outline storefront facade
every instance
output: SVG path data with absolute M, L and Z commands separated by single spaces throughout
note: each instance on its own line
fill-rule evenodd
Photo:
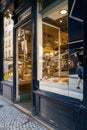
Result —
M 2 71 L 3 75 L 2 76 L 1 85 L 3 96 L 12 101 L 16 102 L 21 105 L 23 104 L 24 107 L 31 111 L 32 111 L 33 104 L 35 104 L 35 102 L 33 98 L 33 90 L 36 90 L 36 87 L 32 88 L 34 82 L 36 82 L 37 76 L 37 66 L 35 65 L 37 62 L 37 55 L 36 57 L 37 52 L 32 50 L 37 50 L 35 45 L 36 43 L 36 34 L 35 30 L 36 26 L 36 1 L 25 1 L 20 1 L 14 2 L 10 1 L 9 6 L 4 9 L 3 10 L 3 17 L 2 15 L 3 23 L 2 29 L 3 31 L 3 35 L 2 39 L 3 47 L 2 45 L 3 50 L 2 54 Z M 27 5 L 24 4 L 27 2 Z M 33 38 L 34 36 L 34 40 L 32 40 Z M 33 62 L 34 60 L 34 64 Z
M 0 21 L 2 25 L 1 32 L 2 37 L 0 37 L 1 41 L 0 47 L 1 51 L 0 50 L 1 56 L 1 66 L 0 64 L 1 74 L 0 78 L 2 91 L 3 96 L 14 102 L 18 103 L 18 104 L 23 106 L 43 120 L 44 120 L 53 125 L 55 129 L 66 130 L 86 130 L 87 111 L 86 104 L 87 106 L 86 89 L 86 79 L 87 75 L 86 70 L 86 62 L 87 58 L 86 49 L 86 31 L 87 27 L 86 22 L 86 2 L 82 3 L 81 1 L 74 0 L 54 0 L 56 1 L 49 0 L 45 1 L 39 0 L 41 1 L 33 0 L 32 1 L 26 0 L 25 1 L 17 0 L 19 1 L 9 2 L 9 6 L 2 10 L 0 16 L 3 21 Z M 77 66 L 78 63 L 81 64 L 83 78 L 78 79 Z

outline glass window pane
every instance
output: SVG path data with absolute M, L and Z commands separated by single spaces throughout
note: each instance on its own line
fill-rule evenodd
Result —
M 18 80 L 17 78 L 18 82 L 17 80 L 18 84 L 18 90 L 19 94 L 27 94 L 25 93 L 29 94 L 31 91 L 32 73 L 32 65 L 31 67 L 32 61 L 31 57 L 32 51 L 32 46 L 31 42 L 32 32 L 31 30 L 32 26 L 31 20 L 30 22 L 28 22 L 21 26 L 17 29 L 17 74 Z
M 74 27 L 74 28 L 68 28 L 68 21 L 69 23 L 68 16 L 68 4 L 66 0 L 59 5 L 55 7 L 51 10 L 52 9 L 48 10 L 48 13 L 44 14 L 43 14 L 42 33 L 42 49 L 39 50 L 42 55 L 42 59 L 40 54 L 40 69 L 41 67 L 41 62 L 42 64 L 42 74 L 41 72 L 40 75 L 40 89 L 41 89 L 55 93 L 56 93 L 72 97 L 74 98 L 83 99 L 83 75 L 83 45 L 81 41 L 81 39 L 75 42 L 74 40 L 72 41 L 68 41 L 77 35 L 76 32 L 77 31 L 75 28 L 73 25 L 75 25 L 75 22 L 77 23 L 77 28 L 80 26 L 82 29 L 82 25 L 81 25 L 75 21 L 74 22 L 74 24 L 70 20 L 69 27 L 72 26 Z M 41 40 L 41 36 L 39 39 Z M 40 43 L 40 47 L 41 49 L 41 45 Z M 70 30 L 69 32 L 67 31 Z M 42 50 L 42 54 L 41 52 Z
M 4 57 L 3 62 L 4 68 L 3 73 L 4 71 L 4 80 L 12 81 L 13 79 L 13 20 L 11 18 L 11 13 L 9 10 L 8 13 L 9 18 L 5 16 L 4 19 Z
M 49 24 L 50 25 L 46 24 L 43 24 L 43 80 L 47 81 L 60 82 L 68 83 L 68 36 L 67 38 L 68 34 L 66 32 L 62 32 L 59 27 L 53 26 Z

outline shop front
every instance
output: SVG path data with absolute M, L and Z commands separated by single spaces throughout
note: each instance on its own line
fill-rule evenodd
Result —
M 86 90 L 85 85 L 84 78 L 84 74 L 83 70 L 85 69 L 84 66 L 84 27 L 83 4 L 75 0 L 76 1 L 70 0 L 72 1 L 64 0 L 56 0 L 54 1 L 50 0 L 42 3 L 42 9 L 38 4 L 37 8 L 38 12 L 39 12 L 37 16 L 37 52 L 37 79 L 39 82 L 39 88 L 36 92 L 35 90 L 36 102 L 36 112 L 39 117 L 50 123 L 58 129 L 63 130 L 83 130 L 83 124 L 85 124 L 84 129 L 86 129 L 85 118 L 83 121 L 84 115 L 86 111 L 86 103 L 84 107 L 84 95 L 85 97 L 84 91 Z M 78 68 L 79 64 L 81 68 L 81 78 L 78 73 Z M 79 12 L 78 10 L 79 7 Z
M 3 94 L 3 96 L 9 99 L 9 100 L 13 100 L 12 99 L 13 90 L 12 92 L 13 80 L 13 25 L 14 23 L 11 17 L 12 17 L 13 5 L 12 1 L 7 9 L 4 8 L 2 8 L 3 12 L 2 10 L 2 16 L 1 31 L 2 29 L 1 34 L 1 56 L 2 58 L 0 59 L 1 61 L 1 77 L 2 77 L 0 81 L 1 81 L 1 90 Z M 1 1 L 1 4 L 2 6 L 3 7 L 3 3 Z M 4 4 L 6 4 L 5 2 Z
M 2 63 L 1 70 L 2 74 L 0 77 L 1 81 L 1 85 L 3 89 L 3 96 L 27 109 L 32 112 L 33 115 L 36 115 L 47 123 L 50 123 L 55 129 L 64 130 L 86 130 L 86 124 L 85 120 L 87 120 L 87 110 L 86 105 L 87 107 L 86 81 L 87 73 L 82 71 L 86 68 L 86 46 L 86 42 L 87 38 L 85 38 L 84 33 L 84 26 L 86 26 L 86 22 L 84 25 L 84 19 L 86 16 L 83 17 L 83 13 L 81 10 L 83 9 L 83 5 L 80 2 L 82 1 L 72 0 L 54 0 L 56 1 L 48 0 L 38 0 L 40 1 L 34 0 L 27 0 L 23 1 L 20 0 L 12 2 L 9 7 L 10 12 L 6 9 L 4 12 L 4 19 L 1 17 L 4 21 L 4 29 L 2 28 L 4 35 L 4 44 L 1 36 L 0 53 L 3 54 L 1 58 Z M 78 62 L 81 66 L 79 67 L 82 68 L 81 77 L 78 78 Z M 4 50 L 2 49 L 4 46 Z M 86 27 L 85 30 L 86 33 Z
M 34 23 L 33 14 L 32 3 L 33 2 L 25 0 L 27 1 L 20 1 L 14 2 L 14 6 L 13 19 L 15 24 L 14 25 L 14 42 L 13 49 L 14 47 L 13 53 L 14 57 L 13 64 L 14 75 L 13 76 L 13 100 L 20 105 L 25 108 L 29 110 L 29 111 L 33 111 L 34 108 L 33 103 L 33 86 L 33 77 L 36 75 L 33 73 L 37 73 L 33 70 L 35 69 L 35 65 L 33 65 L 33 61 L 34 61 L 36 56 L 35 56 L 34 52 L 35 44 L 36 44 L 33 38 L 36 35 L 33 28 Z M 27 5 L 24 4 L 27 2 Z
M 33 100 L 32 96 L 33 90 L 32 86 L 33 82 L 33 78 L 31 77 L 34 77 L 34 81 L 36 77 L 34 73 L 36 73 L 36 67 L 33 63 L 32 58 L 34 61 L 36 65 L 35 57 L 36 59 L 36 54 L 34 54 L 33 47 L 33 45 L 35 49 L 35 41 L 32 40 L 35 34 L 36 35 L 34 31 L 36 31 L 32 27 L 34 24 L 34 20 L 32 20 L 34 16 L 32 15 L 33 9 L 31 8 L 32 4 L 32 2 L 28 1 L 18 1 L 16 2 L 11 2 L 8 7 L 8 9 L 6 5 L 6 9 L 3 11 L 3 15 L 2 17 L 3 21 L 3 25 L 2 27 L 4 31 L 3 32 L 4 35 L 3 36 L 4 42 L 2 39 L 3 47 L 2 45 L 3 50 L 2 54 L 2 71 L 3 75 L 2 76 L 1 87 L 3 91 L 2 92 L 3 96 L 9 100 L 10 100 L 17 103 L 30 111 L 32 111 L 33 105 L 32 100 Z M 27 2 L 27 5 L 24 4 Z M 35 68 L 35 72 L 34 70 Z
M 32 48 L 31 39 L 32 35 L 31 24 L 32 26 L 31 20 L 27 22 L 24 23 L 26 24 L 23 24 L 16 29 L 17 38 L 15 39 L 17 39 L 16 44 L 17 42 L 17 46 L 16 50 L 17 48 L 16 52 L 17 51 L 16 55 L 17 53 L 16 58 L 16 64 L 17 62 L 16 67 L 17 67 L 16 72 L 16 78 L 17 76 L 16 83 L 16 91 L 17 89 L 16 93 L 17 97 L 21 98 L 18 100 L 20 100 L 19 104 L 22 103 L 23 105 L 26 104 L 31 106 L 31 94 L 32 78 Z

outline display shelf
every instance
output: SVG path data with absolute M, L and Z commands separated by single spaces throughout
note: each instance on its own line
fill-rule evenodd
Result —
M 43 79 L 46 80 L 44 79 L 49 80 L 53 80 L 55 82 L 59 82 L 60 79 L 58 78 L 64 79 L 64 77 L 66 77 L 68 76 L 68 60 L 67 56 L 64 55 L 67 55 L 67 53 L 63 52 L 65 53 L 62 53 L 63 56 L 61 58 L 61 54 L 60 55 L 58 51 L 50 52 L 49 54 L 49 50 L 47 54 L 47 51 L 45 54 L 44 52 L 43 59 Z M 60 81 L 66 82 L 67 81 L 66 78 L 65 79 L 66 80 L 62 80 Z

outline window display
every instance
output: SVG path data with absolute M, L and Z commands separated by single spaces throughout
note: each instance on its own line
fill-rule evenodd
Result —
M 43 24 L 43 75 L 42 79 L 46 81 L 46 80 L 56 82 L 63 82 L 68 83 L 68 44 L 67 46 L 68 42 L 67 36 L 68 34 L 61 31 L 59 27 L 58 29 L 57 27 L 45 24 Z
M 18 27 L 17 34 L 18 38 L 17 36 L 18 50 L 17 48 L 18 54 L 17 52 L 18 56 L 17 63 L 18 78 L 19 90 L 19 94 L 26 93 L 28 93 L 31 89 L 31 80 L 32 70 L 31 63 L 32 65 L 31 58 L 31 50 L 32 52 L 31 45 L 31 21 L 29 24 L 29 22 L 23 25 L 19 28 Z M 30 90 L 29 88 L 30 85 Z
M 78 41 L 75 41 L 69 42 L 70 38 L 68 34 L 68 3 L 66 0 L 63 2 L 61 2 L 61 4 L 53 8 L 52 10 L 50 9 L 45 13 L 42 15 L 43 19 L 42 20 L 42 43 L 39 43 L 40 48 L 40 53 L 38 57 L 40 56 L 39 67 L 42 68 L 42 73 L 38 74 L 40 78 L 40 89 L 47 91 L 64 95 L 69 96 L 74 98 L 83 99 L 83 44 Z M 41 36 L 38 41 L 40 40 L 41 42 Z M 42 44 L 42 49 L 41 47 Z M 41 65 L 42 62 L 42 67 Z M 41 52 L 42 50 L 42 54 Z

